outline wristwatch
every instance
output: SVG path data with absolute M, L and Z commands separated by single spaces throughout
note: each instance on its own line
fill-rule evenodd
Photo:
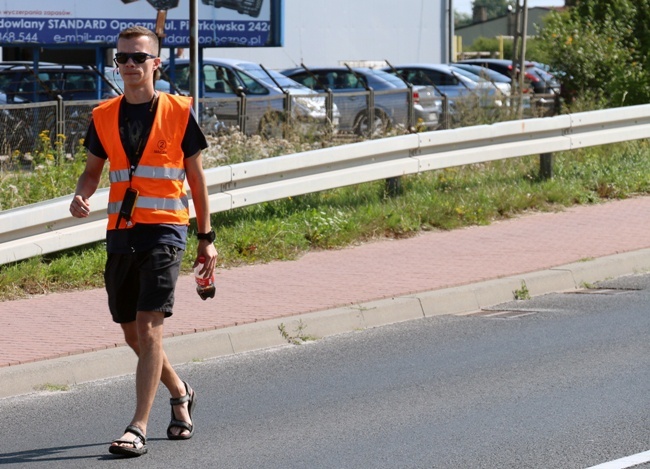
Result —
M 202 240 L 207 240 L 211 243 L 215 242 L 216 236 L 214 230 L 209 231 L 211 232 L 205 233 L 197 233 L 197 239 Z

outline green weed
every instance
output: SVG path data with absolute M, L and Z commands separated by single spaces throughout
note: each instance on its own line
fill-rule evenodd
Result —
M 282 323 L 278 325 L 278 329 L 281 335 L 289 344 L 296 345 L 300 345 L 305 343 L 305 342 L 317 340 L 316 337 L 305 334 L 306 325 L 300 319 L 292 335 L 286 330 L 286 326 Z
M 66 392 L 70 390 L 70 386 L 66 385 L 50 384 L 52 383 L 46 383 L 33 388 L 37 391 L 50 392 Z
M 513 290 L 513 295 L 515 300 L 528 300 L 531 298 L 530 293 L 526 284 L 523 280 L 521 283 L 521 288 L 514 291 Z

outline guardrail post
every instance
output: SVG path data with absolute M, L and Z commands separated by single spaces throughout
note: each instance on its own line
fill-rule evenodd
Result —
M 553 153 L 545 153 L 540 155 L 540 174 L 539 172 L 540 179 L 545 180 L 552 179 L 553 175 Z
M 401 194 L 402 190 L 401 177 L 394 177 L 385 179 L 385 192 L 386 196 L 391 197 L 395 197 Z
M 416 132 L 416 127 L 414 107 L 413 86 L 408 83 L 408 96 L 407 103 L 409 111 L 408 110 L 407 124 L 409 132 L 414 133 Z M 394 177 L 385 179 L 385 194 L 391 198 L 401 194 L 402 190 L 401 177 Z

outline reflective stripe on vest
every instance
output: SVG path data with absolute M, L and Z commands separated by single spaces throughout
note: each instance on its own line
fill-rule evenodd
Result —
M 134 177 L 138 177 L 154 179 L 185 181 L 185 169 L 163 167 L 145 166 L 139 165 L 134 173 Z M 110 171 L 109 176 L 110 183 L 119 182 L 129 182 L 129 169 L 121 169 L 123 170 Z
M 187 209 L 189 208 L 189 202 L 187 196 L 183 196 L 179 199 L 172 199 L 148 197 L 138 197 L 135 208 L 155 210 L 171 210 L 175 211 Z M 107 212 L 110 214 L 115 214 L 119 213 L 121 202 L 110 202 L 107 207 Z
M 110 164 L 109 178 L 110 182 L 108 213 L 108 230 L 115 229 L 122 200 L 128 187 L 132 187 L 140 193 L 131 219 L 134 225 L 138 223 L 157 224 L 189 224 L 189 204 L 184 185 L 185 176 L 184 157 L 181 145 L 190 116 L 191 106 L 191 98 L 159 93 L 158 104 L 152 127 L 138 166 L 129 181 L 130 163 L 121 142 L 119 130 L 119 113 L 122 96 L 101 104 L 93 110 L 93 118 L 99 138 L 108 156 Z M 122 221 L 119 228 L 131 227 Z

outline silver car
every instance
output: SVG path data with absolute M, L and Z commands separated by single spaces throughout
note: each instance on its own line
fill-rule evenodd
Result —
M 473 64 L 457 63 L 451 63 L 450 66 L 456 70 L 463 70 L 491 83 L 494 87 L 501 91 L 501 92 L 505 97 L 509 97 L 512 93 L 511 78 L 488 68 Z M 476 82 L 481 80 L 475 79 Z
M 388 72 L 402 77 L 414 85 L 427 85 L 434 86 L 436 90 L 449 99 L 450 107 L 456 108 L 459 103 L 470 98 L 477 98 L 480 106 L 503 106 L 503 94 L 489 82 L 484 80 L 475 81 L 467 76 L 468 73 L 445 64 L 407 64 L 384 68 Z
M 260 134 L 266 137 L 278 137 L 283 135 L 287 128 L 298 128 L 301 133 L 319 133 L 336 131 L 338 127 L 339 113 L 335 106 L 327 110 L 325 97 L 275 71 L 269 70 L 256 63 L 233 59 L 222 59 L 204 58 L 200 75 L 202 106 L 202 121 L 208 120 L 215 131 L 223 127 L 237 126 L 246 134 Z M 189 60 L 175 60 L 173 74 L 168 61 L 163 64 L 163 71 L 180 89 L 189 90 L 189 79 L 190 65 Z
M 437 128 L 442 107 L 441 98 L 437 96 L 433 87 L 414 86 L 412 99 L 415 122 L 408 122 L 409 101 L 408 96 L 408 86 L 400 79 L 383 71 L 364 67 L 339 67 L 306 67 L 283 70 L 281 73 L 306 86 L 322 93 L 330 90 L 341 114 L 340 131 L 352 131 L 360 135 L 366 135 L 369 129 L 369 116 L 374 115 L 373 133 L 381 134 L 389 128 L 399 126 L 407 127 L 412 124 L 425 129 Z M 369 90 L 373 90 L 374 106 L 373 113 L 369 114 Z

